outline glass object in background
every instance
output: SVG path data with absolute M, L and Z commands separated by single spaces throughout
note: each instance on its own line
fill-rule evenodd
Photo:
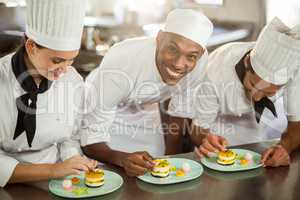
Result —
M 193 0 L 194 2 L 200 4 L 215 5 L 223 5 L 224 0 Z
M 26 4 L 25 0 L 0 0 L 0 5 L 1 3 L 5 4 L 6 7 L 14 7 L 21 6 L 25 6 Z
M 267 0 L 266 8 L 267 22 L 271 21 L 271 20 L 276 16 L 282 20 L 285 23 L 290 26 L 293 26 L 300 23 L 300 1 L 298 0 Z
M 139 26 L 151 23 L 159 22 L 163 20 L 165 16 L 166 6 L 166 0 L 138 0 L 140 1 L 132 0 L 124 0 L 123 3 L 125 7 L 126 12 L 125 13 L 125 17 L 127 16 L 128 17 L 129 16 L 132 21 L 131 25 L 132 24 L 139 25 Z

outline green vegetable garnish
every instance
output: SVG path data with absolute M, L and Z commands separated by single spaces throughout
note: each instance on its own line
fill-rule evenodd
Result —
M 84 187 L 79 187 L 75 189 L 71 192 L 77 196 L 87 195 L 88 193 L 88 188 Z

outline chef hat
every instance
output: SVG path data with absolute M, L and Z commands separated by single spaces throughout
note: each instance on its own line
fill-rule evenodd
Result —
M 165 31 L 177 34 L 189 39 L 199 44 L 203 47 L 207 44 L 207 42 L 213 31 L 213 25 L 211 21 L 203 14 L 200 12 L 195 11 L 191 9 L 175 9 L 169 13 L 166 20 Z
M 250 54 L 250 60 L 254 71 L 264 80 L 273 84 L 278 85 L 282 85 L 287 83 L 291 79 L 296 72 L 300 66 L 300 32 L 299 25 L 291 29 L 285 25 L 284 25 L 282 21 L 275 17 L 262 31 L 258 38 L 258 39 L 254 48 Z
M 85 0 L 26 0 L 27 8 L 27 12 L 26 33 L 27 37 L 33 40 L 38 44 L 47 48 L 60 51 L 70 51 L 77 50 L 80 48 L 82 32 L 83 28 L 83 23 L 85 11 Z

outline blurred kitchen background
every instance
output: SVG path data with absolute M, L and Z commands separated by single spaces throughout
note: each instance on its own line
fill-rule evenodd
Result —
M 79 56 L 75 61 L 74 65 L 83 76 L 86 76 L 90 71 L 98 66 L 109 47 L 115 43 L 131 37 L 144 36 L 155 36 L 158 31 L 164 26 L 164 21 L 168 12 L 175 8 L 192 8 L 204 12 L 213 22 L 215 26 L 213 36 L 209 41 L 208 46 L 209 52 L 225 43 L 235 41 L 248 41 L 255 40 L 262 27 L 275 16 L 277 16 L 290 26 L 300 23 L 300 0 L 86 0 L 88 3 L 86 14 L 84 33 L 82 40 L 82 48 Z M 23 33 L 25 29 L 25 12 L 26 4 L 24 0 L 0 0 L 0 57 L 1 57 L 13 51 L 21 44 Z

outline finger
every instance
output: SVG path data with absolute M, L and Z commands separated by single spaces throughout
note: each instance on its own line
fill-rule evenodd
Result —
M 85 166 L 88 170 L 88 171 L 92 171 L 94 169 L 93 166 L 93 162 L 91 160 L 85 159 L 81 159 L 78 163 Z
M 288 166 L 290 163 L 290 158 L 288 153 L 286 153 L 283 149 L 283 151 L 279 153 L 282 153 L 278 155 L 278 160 L 276 164 L 278 165 L 276 166 Z
M 143 154 L 143 158 L 145 162 L 146 161 L 147 168 L 151 168 L 152 169 L 155 165 L 154 161 L 153 163 L 153 158 L 148 152 L 144 152 Z
M 127 169 L 127 173 L 131 175 L 129 176 L 135 177 L 144 175 L 147 171 L 138 171 L 131 169 Z
M 89 168 L 93 168 L 94 163 L 93 160 L 86 157 L 81 157 L 81 162 L 86 164 Z
M 83 171 L 88 172 L 89 170 L 89 168 L 85 165 L 81 163 L 78 163 L 74 165 L 73 166 L 72 168 L 74 169 Z
M 274 167 L 275 165 L 275 161 L 273 157 L 269 157 L 264 163 L 263 166 L 266 167 Z
M 90 166 L 89 167 L 90 171 L 92 171 L 96 169 L 97 167 L 97 161 L 89 159 L 91 160 L 89 160 Z
M 284 164 L 284 166 L 289 166 L 291 162 L 290 157 L 291 156 L 287 156 L 285 159 Z
M 83 156 L 77 155 L 74 156 L 69 159 L 73 159 L 76 160 L 81 158 Z
M 217 153 L 218 151 L 218 149 L 214 148 L 215 147 L 211 145 L 208 141 L 209 140 L 205 140 L 203 144 L 202 145 L 204 148 L 211 152 L 213 152 Z
M 272 156 L 274 149 L 272 148 L 270 148 L 265 151 L 263 153 L 261 160 L 262 163 L 264 164 L 269 158 L 270 157 Z
M 59 177 L 60 178 L 64 178 L 65 176 L 76 175 L 80 175 L 81 171 L 80 170 L 72 169 L 68 169 L 70 170 L 66 170 L 66 172 L 64 174 Z
M 226 150 L 222 143 L 221 142 L 219 138 L 219 136 L 214 136 L 216 137 L 212 137 L 210 141 L 210 144 L 219 151 L 224 151 Z
M 89 168 L 89 171 L 93 171 L 95 168 L 94 163 L 95 161 L 86 157 L 81 157 L 81 161 L 80 162 Z
M 227 139 L 221 136 L 219 136 L 219 139 L 221 144 L 224 148 L 226 151 L 226 148 L 228 144 L 228 143 Z
M 200 145 L 199 149 L 200 153 L 204 155 L 205 156 L 209 157 L 209 153 L 211 153 L 201 145 Z
M 147 170 L 153 170 L 151 169 L 155 166 L 150 164 L 149 165 L 148 161 L 144 160 L 143 157 L 139 157 L 137 156 L 132 159 L 133 164 L 136 164 L 134 165 L 141 167 L 139 168 L 143 168 Z
M 71 173 L 67 175 L 80 175 L 81 171 L 79 170 L 74 169 L 70 171 L 72 172 Z
M 268 158 L 265 162 L 266 166 L 275 167 L 277 167 L 279 165 L 280 161 L 280 159 L 279 161 L 281 153 L 277 150 L 275 149 L 270 153 Z
M 135 177 L 140 175 L 138 174 L 137 173 L 137 172 L 129 169 L 127 171 L 126 169 L 126 174 L 130 177 Z
M 143 152 L 144 157 L 147 161 L 152 162 L 153 161 L 153 157 L 147 152 Z
M 131 177 L 135 177 L 136 175 L 130 171 L 126 170 L 125 171 L 127 175 L 127 176 Z
M 98 164 L 99 164 L 99 162 L 95 160 L 93 160 L 93 167 L 94 169 L 97 168 Z
M 127 170 L 129 171 L 133 171 L 137 174 L 143 174 L 147 172 L 147 168 L 145 168 L 141 166 L 134 164 L 135 163 L 131 163 L 127 166 Z
M 204 156 L 198 149 L 196 146 L 194 149 L 195 154 L 200 158 L 203 158 Z

